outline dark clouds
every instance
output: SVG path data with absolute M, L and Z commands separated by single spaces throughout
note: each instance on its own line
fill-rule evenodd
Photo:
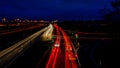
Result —
M 94 18 L 97 16 L 99 17 L 100 15 L 98 14 L 98 10 L 104 7 L 104 5 L 107 5 L 109 8 L 109 4 L 111 0 L 0 0 L 0 17 L 4 16 L 19 17 L 37 17 L 46 18 L 46 17 L 51 19 L 58 18 L 58 19 L 61 18 L 73 18 L 71 19 L 81 18 L 83 16 L 87 18 L 89 17 Z

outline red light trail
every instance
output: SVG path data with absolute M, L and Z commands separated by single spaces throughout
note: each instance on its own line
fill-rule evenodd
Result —
M 73 45 L 70 39 L 66 33 L 65 33 L 63 29 L 56 25 L 53 26 L 56 28 L 56 34 L 57 32 L 56 39 L 54 45 L 54 47 L 51 53 L 47 63 L 46 66 L 46 68 L 62 68 L 60 67 L 65 68 L 78 68 L 79 65 L 78 65 L 76 57 L 76 53 L 75 53 L 72 45 Z M 62 33 L 64 42 L 64 45 L 59 44 L 61 43 L 61 38 L 60 31 Z M 63 52 L 61 47 L 61 46 L 65 47 L 63 49 Z M 62 61 L 63 57 L 65 60 Z M 60 64 L 64 63 L 63 64 L 63 65 Z M 63 53 L 63 56 L 62 54 Z

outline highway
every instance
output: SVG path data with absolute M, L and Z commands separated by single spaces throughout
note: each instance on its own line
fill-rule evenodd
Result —
M 67 32 L 66 34 L 65 30 L 56 24 L 48 24 L 50 25 L 41 30 L 26 38 L 4 50 L 0 52 L 0 63 L 1 67 L 8 68 L 22 68 L 26 67 L 27 68 L 99 68 L 101 67 L 106 68 L 104 67 L 108 65 L 104 63 L 109 63 L 105 61 L 104 51 L 102 51 L 106 49 L 111 46 L 107 46 L 110 41 L 113 38 L 109 38 L 105 39 L 105 38 L 101 40 L 101 38 L 94 39 L 88 38 L 90 39 L 83 38 L 86 40 L 81 40 L 82 38 L 82 36 L 78 38 L 71 38 L 71 37 Z M 109 34 L 103 33 L 90 33 L 90 35 L 107 35 Z M 83 34 L 88 35 L 89 33 L 82 32 L 78 32 L 79 34 Z M 79 42 L 79 48 L 80 49 L 76 50 L 77 44 Z M 108 53 L 105 50 L 106 54 Z M 54 35 L 55 37 L 52 36 Z
M 62 57 L 61 52 L 61 47 L 60 49 L 61 44 L 61 40 L 60 35 L 61 37 L 60 32 L 57 26 L 55 26 L 56 30 L 56 36 L 57 34 L 56 39 L 54 43 L 54 46 L 51 52 L 50 56 L 46 65 L 46 68 L 61 68 L 60 63 L 62 63 L 60 60 Z M 58 60 L 58 59 L 59 59 L 59 60 Z
M 14 58 L 15 58 L 15 56 L 19 55 L 23 50 L 27 49 L 30 45 L 31 44 L 32 44 L 37 37 L 43 32 L 48 30 L 49 28 L 50 30 L 50 26 L 47 27 L 39 31 L 28 37 L 23 40 L 22 40 L 19 42 L 4 50 L 0 52 L 0 66 L 3 67 L 5 66 L 8 61 L 9 63 L 11 59 Z
M 59 27 L 63 35 L 63 36 L 65 43 L 65 68 L 80 68 L 80 65 L 78 64 L 81 64 L 77 61 L 79 61 L 77 58 L 77 52 L 76 54 L 75 49 L 70 39 L 66 33 L 65 33 L 63 29 Z
M 48 61 L 46 65 L 46 68 L 79 68 L 79 66 L 77 60 L 78 60 L 76 56 L 78 54 L 74 52 L 76 51 L 73 49 L 73 45 L 66 33 L 63 31 L 63 29 L 56 25 L 53 26 L 56 28 L 56 34 L 57 32 L 56 37 L 56 39 L 54 43 L 54 46 L 49 57 Z M 61 38 L 63 38 L 64 45 L 60 45 L 63 44 L 61 42 Z M 60 33 L 61 31 L 61 35 Z
M 4 31 L 4 28 L 1 32 L 0 30 L 1 33 L 0 34 L 0 51 L 1 51 L 9 47 L 14 44 L 27 37 L 31 35 L 36 32 L 45 27 L 46 26 L 42 26 L 36 25 L 38 26 L 31 26 L 24 28 L 26 27 L 21 27 L 17 28 L 19 27 L 14 27 L 14 29 L 10 30 L 12 29 L 5 29 Z M 13 28 L 12 26 L 11 28 Z M 7 27 L 6 26 L 6 28 L 7 28 Z M 9 26 L 9 28 L 10 28 L 10 27 Z
M 37 26 L 26 27 L 13 29 L 6 30 L 0 31 L 0 36 L 6 35 L 18 32 L 23 32 L 21 31 L 29 30 L 37 28 L 38 28 L 42 27 L 39 25 L 35 25 Z

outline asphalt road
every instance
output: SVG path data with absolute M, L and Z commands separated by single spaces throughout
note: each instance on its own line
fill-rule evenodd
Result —
M 0 36 L 0 51 L 4 50 L 4 49 L 9 47 L 14 44 L 25 38 L 38 31 L 44 27 L 40 27 L 42 28 L 32 29 L 23 31 L 14 33 L 13 34 L 3 35 L 5 36 Z
M 118 50 L 119 49 L 115 46 L 120 44 L 117 44 L 120 42 L 116 42 L 119 40 L 114 40 L 110 39 L 106 40 L 102 39 L 104 40 L 98 39 L 100 40 L 93 40 L 89 39 L 87 40 L 78 40 L 80 43 L 80 47 L 78 51 L 78 54 L 80 62 L 82 67 L 80 68 L 112 68 L 110 67 L 116 68 L 117 64 L 115 65 L 113 64 L 117 61 L 116 60 L 115 58 L 111 57 L 112 55 L 116 57 L 117 59 L 117 55 L 114 53 L 118 53 L 117 49 Z M 49 57 L 47 56 L 50 56 L 51 50 L 51 45 L 53 45 L 53 43 L 49 42 L 44 42 L 39 40 L 37 41 L 27 50 L 19 57 L 9 66 L 7 67 L 10 68 L 36 68 L 39 62 L 39 66 L 37 67 L 44 68 L 45 68 L 45 66 Z M 47 51 L 47 55 L 43 58 L 43 56 L 44 56 Z
M 50 53 L 50 48 L 51 45 L 47 45 L 51 43 L 49 42 L 36 41 L 36 43 L 27 50 L 18 58 L 9 66 L 7 67 L 10 68 L 36 68 L 38 64 L 38 61 L 39 63 L 42 57 L 43 59 L 43 56 L 48 49 Z M 42 67 L 40 68 L 44 68 L 46 64 L 45 59 L 47 60 L 48 57 L 47 56 L 44 58 L 44 62 L 43 60 L 41 64 L 42 64 Z M 49 53 L 47 54 L 48 56 L 49 54 Z

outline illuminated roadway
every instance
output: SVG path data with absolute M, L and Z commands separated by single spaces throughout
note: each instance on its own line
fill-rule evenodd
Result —
M 61 63 L 60 58 L 62 58 L 60 54 L 61 54 L 60 44 L 61 46 L 60 42 L 61 40 L 60 36 L 60 32 L 57 26 L 55 26 L 57 35 L 56 38 L 56 39 L 54 43 L 54 48 L 53 48 L 47 63 L 46 66 L 46 68 L 59 68 L 62 67 L 58 65 Z
M 45 41 L 51 40 L 52 38 L 53 27 L 51 23 L 49 26 L 49 29 L 42 34 L 41 37 L 42 40 Z
M 45 68 L 80 68 L 80 64 L 78 59 L 77 54 L 75 51 L 74 47 L 71 41 L 67 35 L 62 28 L 61 28 L 55 24 L 54 26 L 56 30 L 56 38 L 54 42 L 53 49 L 52 47 L 51 53 L 48 58 Z M 38 64 L 36 68 L 40 68 L 40 67 Z
M 14 58 L 19 55 L 22 51 L 26 50 L 30 45 L 32 43 L 33 43 L 34 40 L 42 33 L 46 31 L 48 31 L 48 29 L 51 29 L 51 25 L 49 25 L 49 26 L 37 32 L 30 36 L 19 42 L 4 50 L 0 52 L 0 67 L 2 67 L 6 66 L 6 63 L 10 61 L 13 57 Z M 53 31 L 53 28 L 52 29 Z M 13 60 L 14 60 L 15 59 L 13 59 Z
M 70 39 L 66 33 L 65 33 L 63 29 L 59 27 L 60 31 L 61 31 L 65 42 L 64 41 L 65 45 L 65 68 L 80 68 L 80 66 L 79 63 L 80 65 L 78 58 L 77 60 L 78 56 L 77 58 L 77 53 L 76 53 L 73 45 Z
M 27 48 L 36 46 L 34 43 L 32 46 L 29 44 L 32 44 L 36 38 L 38 38 L 47 44 L 39 44 L 39 46 L 30 51 L 30 55 L 25 58 L 29 58 L 31 54 L 32 56 L 32 59 L 26 60 L 27 61 L 28 61 L 28 66 L 27 68 L 31 67 L 34 68 L 36 67 L 37 68 L 81 68 L 81 65 L 79 61 L 77 53 L 74 46 L 72 42 L 76 41 L 74 39 L 74 41 L 72 40 L 71 42 L 72 37 L 70 40 L 70 38 L 65 31 L 66 30 L 64 30 L 56 24 L 52 25 L 51 23 L 49 26 L 39 31 L 19 42 L 6 49 L 2 51 L 0 51 L 0 66 L 1 66 L 0 68 L 2 68 L 2 66 L 6 66 L 4 67 L 6 68 L 8 63 L 12 63 L 11 60 L 15 60 L 16 58 L 17 57 L 26 50 L 27 52 L 27 49 L 30 50 Z M 36 59 L 36 55 L 32 54 L 34 53 L 41 55 L 40 58 L 38 55 L 37 59 L 38 58 L 36 62 L 33 62 L 33 59 L 35 60 Z M 92 61 L 92 63 L 96 63 L 93 58 L 95 57 L 90 55 L 89 59 L 90 57 Z M 88 33 L 82 32 L 77 33 L 80 34 L 88 34 Z M 27 67 L 27 62 L 25 65 L 21 66 L 21 68 L 22 68 L 26 65 Z M 89 60 L 85 57 L 83 57 L 84 60 Z M 56 37 L 53 39 L 53 33 Z M 87 64 L 87 62 L 86 62 L 86 66 L 90 67 L 88 66 L 91 66 Z M 32 67 L 31 63 L 32 64 L 34 64 L 34 67 Z M 102 35 L 107 35 L 104 33 L 102 33 Z M 95 33 L 89 33 L 91 34 L 97 34 Z M 90 48 L 93 50 L 94 50 L 95 46 L 94 48 Z M 14 67 L 16 68 L 20 67 L 19 66 Z M 82 56 L 87 53 L 83 53 L 85 54 L 81 55 Z M 46 48 L 44 51 L 44 47 Z M 91 54 L 93 53 L 91 50 Z M 23 63 L 24 61 L 25 59 L 23 59 Z M 52 43 L 51 45 L 50 42 L 52 42 Z M 37 51 L 33 52 L 35 50 L 34 49 Z M 53 40 L 54 40 L 53 43 L 52 40 Z M 40 43 L 42 42 L 40 41 L 39 41 Z M 29 64 L 30 61 L 31 64 Z M 36 50 L 37 49 L 38 47 L 38 50 Z M 81 63 L 83 63 L 82 61 Z M 20 63 L 19 65 L 21 65 Z M 49 44 L 48 42 L 49 41 Z M 102 65 L 102 62 L 101 63 Z
M 53 31 L 55 27 L 56 36 L 53 46 L 51 53 L 49 56 L 45 67 L 48 68 L 80 68 L 80 65 L 77 54 L 75 51 L 74 45 L 72 43 L 70 39 L 67 34 L 66 34 L 62 28 L 55 24 L 55 25 L 50 24 L 49 26 L 39 31 L 19 42 L 4 50 L 0 52 L 0 66 L 3 67 L 7 67 L 7 63 L 11 63 L 10 61 L 14 60 L 18 55 L 19 58 L 19 55 L 29 47 L 30 47 L 30 44 L 33 43 L 33 42 L 37 37 L 41 35 L 41 39 L 44 41 L 48 41 L 52 39 L 52 38 Z M 39 65 L 36 67 L 39 68 Z M 53 27 L 54 25 L 54 28 Z
M 35 26 L 28 27 L 26 28 L 27 27 L 21 28 L 12 29 L 1 31 L 0 32 L 0 36 L 7 35 L 14 33 L 21 32 L 27 30 L 36 29 L 34 28 L 39 28 L 43 25 L 37 25 Z
M 14 61 L 14 59 L 17 63 L 16 59 L 16 57 L 22 57 L 19 55 L 24 55 L 24 57 L 26 56 L 25 51 L 30 51 L 28 56 L 27 57 L 23 59 L 22 58 L 23 65 L 19 64 L 20 62 L 18 62 L 19 66 L 16 66 L 15 68 L 19 68 L 17 67 L 24 68 L 25 66 L 29 66 L 25 68 L 29 68 L 49 68 L 81 68 L 83 67 L 81 66 L 88 68 L 97 68 L 102 65 L 104 64 L 103 61 L 103 59 L 96 59 L 94 55 L 96 55 L 93 53 L 97 51 L 96 47 L 97 48 L 104 46 L 100 44 L 99 44 L 95 41 L 92 42 L 92 45 L 91 42 L 93 40 L 98 40 L 103 39 L 101 40 L 109 39 L 113 39 L 105 36 L 107 36 L 111 35 L 107 33 L 87 32 L 76 32 L 79 36 L 80 37 L 76 39 L 73 35 L 71 39 L 64 30 L 56 24 L 52 25 L 51 23 L 49 26 L 39 31 L 28 37 L 13 45 L 7 48 L 7 47 L 0 51 L 0 68 L 7 68 L 8 64 L 10 64 L 11 65 L 15 63 L 11 61 Z M 15 29 L 11 30 L 0 31 L 0 36 L 7 35 L 14 33 L 21 32 L 25 30 L 30 30 L 33 28 L 37 28 L 40 26 L 33 27 L 35 26 L 28 28 L 24 29 L 24 28 L 20 30 L 19 29 Z M 86 46 L 78 46 L 79 47 L 80 47 L 78 54 L 79 53 L 77 56 L 77 53 L 73 44 L 75 42 L 76 44 L 76 46 L 79 40 L 80 44 L 81 45 L 81 40 L 84 41 L 84 38 L 85 40 L 86 41 L 82 43 L 84 44 L 85 42 L 85 45 Z M 34 44 L 32 43 L 36 42 L 34 43 L 38 42 L 40 43 Z M 81 60 L 81 64 L 80 65 L 79 59 Z M 34 60 L 38 60 L 36 61 L 34 63 Z M 31 50 L 28 49 L 31 47 Z M 13 67 L 10 68 L 14 68 L 14 64 L 13 66 Z M 96 37 L 92 37 L 92 35 L 94 36 Z M 78 59 L 78 55 L 80 58 Z M 29 59 L 25 59 L 27 58 L 31 58 Z M 38 41 L 39 39 L 41 41 Z M 88 45 L 89 43 L 90 45 L 90 46 Z M 34 54 L 36 53 L 37 55 Z M 27 60 L 27 63 L 24 62 L 26 62 Z M 31 65 L 33 64 L 34 66 Z M 53 35 L 54 33 L 54 37 Z M 37 38 L 38 40 L 36 40 Z M 70 40 L 72 39 L 72 41 Z M 9 32 L 10 31 L 12 32 Z M 90 42 L 87 42 L 88 41 Z M 91 62 L 88 62 L 89 61 Z M 81 65 L 82 63 L 82 66 Z

